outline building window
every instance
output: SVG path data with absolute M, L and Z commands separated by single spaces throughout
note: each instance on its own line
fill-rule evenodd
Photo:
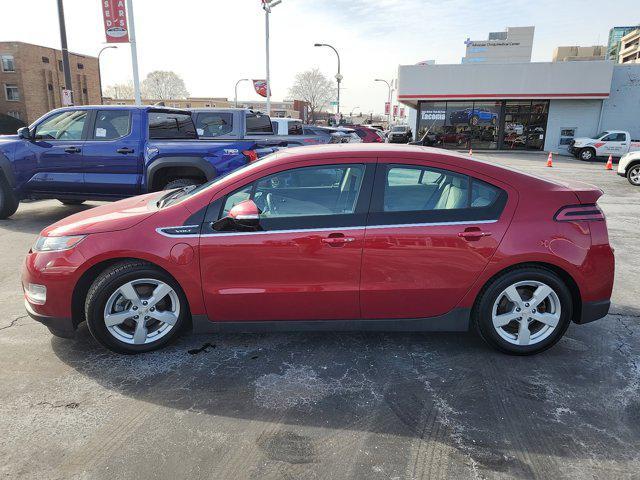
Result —
M 82 91 L 83 94 L 87 94 L 87 88 L 83 88 Z
M 78 63 L 77 66 L 78 69 L 80 70 L 84 69 L 84 65 L 82 63 Z
M 9 111 L 6 113 L 10 116 L 19 120 L 21 119 L 21 116 L 19 111 Z
M 14 57 L 11 55 L 2 55 L 0 56 L 1 64 L 1 68 L 3 72 L 15 72 L 15 68 Z
M 63 64 L 62 60 L 58 60 L 58 67 L 60 71 L 63 71 Z
M 19 101 L 20 99 L 19 91 L 17 85 L 5 84 L 5 96 L 6 100 L 11 101 Z
M 49 91 L 53 91 L 53 86 L 50 82 L 47 86 L 47 87 Z
M 46 64 L 49 64 L 50 62 L 48 57 L 44 56 L 42 58 L 42 62 Z

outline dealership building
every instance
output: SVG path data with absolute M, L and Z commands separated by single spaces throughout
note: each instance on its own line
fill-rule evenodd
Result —
M 398 66 L 398 101 L 410 108 L 409 122 L 417 139 L 428 132 L 440 142 L 441 147 L 458 149 L 523 150 L 545 150 L 566 154 L 568 144 L 573 137 L 593 136 L 606 129 L 629 130 L 633 138 L 640 138 L 640 64 L 617 65 L 610 61 L 582 61 L 578 62 L 466 63 L 456 65 L 410 65 Z

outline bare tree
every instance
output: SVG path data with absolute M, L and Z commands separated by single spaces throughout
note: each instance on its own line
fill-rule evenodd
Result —
M 182 78 L 172 71 L 153 71 L 147 75 L 141 86 L 142 93 L 145 98 L 157 100 L 183 99 L 189 96 L 189 93 Z
M 327 105 L 336 98 L 336 89 L 332 81 L 321 73 L 317 67 L 313 69 L 303 72 L 297 74 L 293 85 L 289 90 L 289 97 L 293 99 L 302 100 L 308 103 L 312 122 L 316 121 L 316 113 L 326 109 Z
M 104 90 L 104 96 L 109 97 L 115 99 L 130 99 L 134 98 L 134 89 L 132 81 L 127 83 L 114 84 L 107 86 Z

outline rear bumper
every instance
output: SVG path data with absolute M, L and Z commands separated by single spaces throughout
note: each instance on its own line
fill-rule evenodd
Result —
M 64 338 L 74 338 L 76 329 L 71 318 L 59 318 L 43 315 L 36 312 L 29 303 L 25 299 L 25 309 L 30 317 L 46 326 L 53 335 Z
M 575 321 L 579 324 L 583 324 L 591 322 L 600 319 L 604 317 L 608 314 L 610 307 L 610 300 L 602 300 L 604 301 L 587 302 L 583 303 L 582 308 L 582 312 L 579 321 Z
M 622 172 L 618 171 L 616 172 L 617 174 L 618 175 L 622 177 L 626 177 L 626 172 Z

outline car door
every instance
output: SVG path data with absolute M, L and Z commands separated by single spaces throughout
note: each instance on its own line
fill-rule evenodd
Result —
M 84 184 L 84 191 L 88 194 L 103 196 L 128 196 L 138 194 L 140 189 L 142 170 L 142 145 L 140 141 L 145 135 L 140 129 L 140 112 L 123 109 L 106 109 L 95 111 L 90 121 L 91 126 L 83 150 L 83 161 L 82 165 Z
M 33 128 L 33 141 L 28 145 L 35 158 L 34 173 L 26 184 L 28 189 L 34 192 L 81 193 L 83 189 L 82 158 L 82 152 L 86 135 L 88 111 L 74 109 L 56 113 L 46 118 Z
M 626 134 L 622 132 L 614 132 L 616 133 L 611 133 L 604 137 L 601 141 L 605 143 L 602 148 L 602 154 L 607 155 L 620 156 L 626 152 L 628 148 L 628 143 L 626 138 Z
M 445 314 L 453 309 L 489 262 L 505 232 L 513 212 L 512 192 L 507 193 L 508 187 L 495 185 L 467 175 L 462 171 L 452 171 L 425 165 L 415 160 L 399 160 L 398 163 L 382 163 L 378 165 L 366 231 L 361 278 L 361 306 L 363 319 L 400 318 L 427 318 Z
M 209 207 L 200 242 L 201 273 L 205 303 L 209 318 L 215 321 L 306 320 L 359 319 L 359 285 L 365 221 L 376 159 L 359 159 L 351 161 L 285 169 L 253 180 L 221 195 Z M 225 217 L 233 205 L 252 198 L 261 211 L 258 230 L 254 231 L 214 230 L 211 223 Z

